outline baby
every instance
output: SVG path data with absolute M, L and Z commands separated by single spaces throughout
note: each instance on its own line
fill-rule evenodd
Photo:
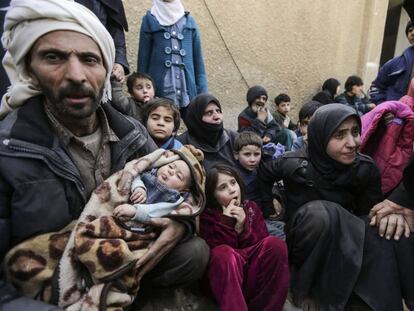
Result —
M 180 205 L 191 200 L 191 194 L 194 190 L 195 183 L 199 183 L 198 176 L 191 168 L 189 164 L 194 163 L 200 164 L 192 154 L 188 153 L 185 157 L 181 153 L 181 158 L 163 165 L 157 168 L 153 168 L 137 176 L 132 182 L 130 200 L 133 204 L 123 204 L 116 207 L 113 212 L 114 216 L 145 223 L 149 222 L 151 218 L 162 217 L 177 209 Z M 179 150 L 186 148 L 182 146 Z
M 157 169 L 153 169 L 149 172 L 146 172 L 134 179 L 132 183 L 130 200 L 135 205 L 127 204 L 120 205 L 114 209 L 113 215 L 117 217 L 124 217 L 141 222 L 148 223 L 149 219 L 155 217 L 162 217 L 169 213 L 181 204 L 188 197 L 192 179 L 190 169 L 186 162 L 182 160 L 176 160 Z

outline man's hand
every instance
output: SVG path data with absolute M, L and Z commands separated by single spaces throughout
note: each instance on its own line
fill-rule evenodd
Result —
M 112 77 L 117 80 L 117 81 L 122 83 L 123 82 L 125 78 L 125 74 L 123 66 L 121 64 L 115 63 L 112 69 L 111 77 Z
M 399 214 L 391 214 L 384 217 L 378 222 L 375 216 L 371 218 L 370 226 L 378 225 L 378 232 L 381 237 L 385 237 L 388 240 L 390 240 L 393 236 L 395 240 L 399 240 L 402 235 L 408 238 L 410 235 L 410 228 L 408 223 L 405 219 L 403 215 Z
M 157 228 L 161 229 L 161 233 L 159 236 L 149 248 L 147 252 L 139 259 L 136 265 L 140 270 L 137 276 L 139 280 L 147 273 L 151 270 L 162 260 L 165 255 L 169 253 L 182 238 L 185 232 L 185 225 L 179 222 L 172 220 L 168 218 L 152 218 L 150 221 L 150 225 Z

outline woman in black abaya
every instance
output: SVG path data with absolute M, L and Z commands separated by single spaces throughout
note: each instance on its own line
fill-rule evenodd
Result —
M 309 299 L 313 300 L 325 310 L 344 310 L 351 296 L 362 300 L 373 310 L 402 310 L 402 299 L 397 265 L 394 252 L 393 242 L 379 236 L 376 227 L 369 227 L 367 216 L 371 208 L 382 199 L 380 183 L 380 174 L 371 158 L 357 153 L 360 142 L 360 119 L 353 109 L 341 104 L 329 104 L 318 109 L 311 120 L 308 129 L 308 148 L 288 153 L 272 162 L 262 164 L 258 170 L 258 176 L 264 188 L 264 193 L 278 180 L 284 180 L 284 196 L 278 198 L 284 203 L 287 239 L 291 272 L 291 290 L 294 300 L 299 303 Z M 408 227 L 404 227 L 405 221 L 401 215 L 389 215 L 391 221 L 396 222 L 399 228 L 406 228 L 405 235 L 409 234 Z M 399 231 L 396 236 L 401 235 Z

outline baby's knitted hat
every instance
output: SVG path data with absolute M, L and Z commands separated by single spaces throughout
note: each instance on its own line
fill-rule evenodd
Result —
M 186 145 L 176 150 L 171 150 L 178 154 L 182 160 L 183 160 L 189 165 L 194 181 L 204 190 L 205 181 L 206 177 L 205 171 L 203 165 L 200 163 L 204 160 L 204 155 L 201 150 L 196 148 L 192 145 Z

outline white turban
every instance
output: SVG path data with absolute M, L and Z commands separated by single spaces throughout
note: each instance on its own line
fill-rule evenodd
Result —
M 0 120 L 4 118 L 9 112 L 24 104 L 27 99 L 42 93 L 34 84 L 28 73 L 25 62 L 25 57 L 37 39 L 49 32 L 61 30 L 75 31 L 91 37 L 99 46 L 103 56 L 104 64 L 107 72 L 102 102 L 106 102 L 111 99 L 110 77 L 115 57 L 115 50 L 112 37 L 94 13 L 82 5 L 70 0 L 12 0 L 5 17 L 4 32 L 1 40 L 6 53 L 3 59 L 3 65 L 9 77 L 11 85 L 2 99 L 0 109 Z

